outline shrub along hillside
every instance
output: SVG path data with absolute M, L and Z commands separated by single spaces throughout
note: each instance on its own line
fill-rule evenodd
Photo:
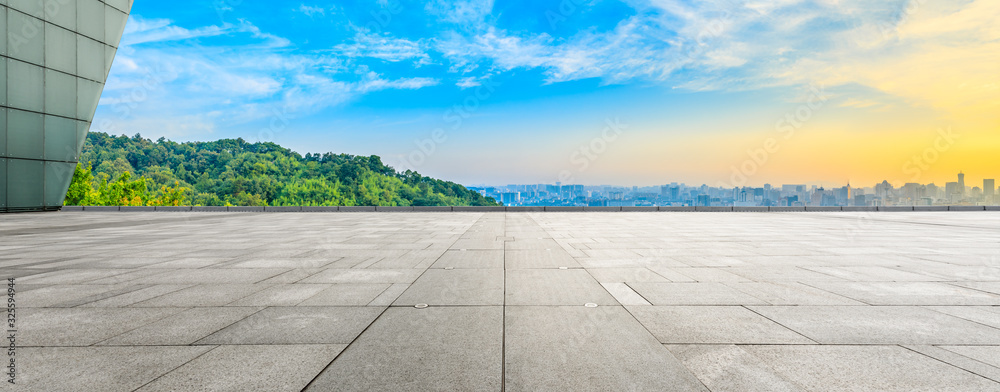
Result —
M 104 133 L 92 132 L 88 135 L 65 205 L 188 205 L 279 206 L 292 205 L 315 206 L 497 206 L 494 199 L 484 197 L 458 184 L 422 176 L 414 171 L 399 172 L 383 164 L 378 156 L 358 156 L 330 153 L 301 155 L 273 143 L 249 143 L 241 139 L 225 139 L 216 141 L 176 143 L 162 138 L 154 142 L 139 135 L 114 137 Z

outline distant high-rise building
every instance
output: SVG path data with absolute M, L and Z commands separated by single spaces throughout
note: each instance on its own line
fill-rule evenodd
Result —
M 913 205 L 917 205 L 917 201 L 925 197 L 926 188 L 922 185 L 918 183 L 907 183 L 902 187 L 903 193 L 903 197 L 907 199 L 907 204 Z
M 936 200 L 940 198 L 940 187 L 932 183 L 927 185 L 926 186 L 925 196 Z
M 964 197 L 966 192 L 965 177 L 964 173 L 960 172 L 958 175 L 958 184 L 960 195 Z
M 951 202 L 958 202 L 961 198 L 961 193 L 959 190 L 959 182 L 948 182 L 945 187 L 945 191 L 946 195 L 945 199 Z
M 894 188 L 888 181 L 883 181 L 883 182 L 875 186 L 875 196 L 880 198 L 883 200 L 887 200 L 891 198 Z
M 710 206 L 711 202 L 711 199 L 709 195 L 705 194 L 701 194 L 697 196 L 697 205 L 700 206 Z
M 505 192 L 501 194 L 501 202 L 506 205 L 509 205 L 520 201 L 521 195 L 519 192 Z
M 995 193 L 996 188 L 994 179 L 983 179 L 983 191 L 984 201 L 988 203 L 994 203 Z
M 854 206 L 857 206 L 862 207 L 867 206 L 867 195 L 856 195 L 853 200 L 854 204 Z

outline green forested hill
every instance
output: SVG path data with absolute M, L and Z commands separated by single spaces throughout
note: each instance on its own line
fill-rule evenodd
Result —
M 222 205 L 245 206 L 251 205 L 356 206 L 434 206 L 497 205 L 494 199 L 484 197 L 458 184 L 422 176 L 409 170 L 401 173 L 383 164 L 378 156 L 357 156 L 330 153 L 301 155 L 273 143 L 249 143 L 241 139 L 227 139 L 210 142 L 175 143 L 162 138 L 154 142 L 140 137 L 114 136 L 92 131 L 88 136 L 66 201 L 66 205 Z

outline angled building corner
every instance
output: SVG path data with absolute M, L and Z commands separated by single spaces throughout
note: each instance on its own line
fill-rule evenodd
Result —
M 0 0 L 0 87 L 0 212 L 49 211 L 61 208 L 125 26 L 133 0 Z

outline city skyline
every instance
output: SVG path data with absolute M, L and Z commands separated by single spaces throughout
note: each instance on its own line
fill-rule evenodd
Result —
M 584 185 L 580 184 L 519 184 L 470 186 L 470 189 L 507 205 L 520 206 L 698 206 L 779 207 L 832 206 L 870 207 L 881 206 L 986 205 L 1000 205 L 995 179 L 982 179 L 981 186 L 967 181 L 965 173 L 960 171 L 954 181 L 938 185 L 934 183 L 892 183 L 887 180 L 868 186 L 861 186 L 855 183 L 829 187 L 805 184 L 765 184 L 761 187 L 745 186 L 734 187 L 685 184 L 676 182 L 653 186 Z
M 296 151 L 380 155 L 388 165 L 462 183 L 558 182 L 567 171 L 575 183 L 655 183 L 664 178 L 715 185 L 739 174 L 750 184 L 816 182 L 942 182 L 957 172 L 986 173 L 997 167 L 1000 133 L 996 133 L 999 77 L 990 65 L 1000 63 L 1000 44 L 993 22 L 1000 14 L 1000 3 L 981 0 L 953 3 L 896 0 L 876 3 L 856 1 L 731 4 L 713 3 L 561 0 L 524 3 L 488 0 L 420 3 L 390 0 L 375 2 L 303 2 L 207 1 L 180 8 L 157 2 L 137 2 L 91 129 L 111 133 L 203 141 L 240 137 L 250 141 L 273 141 Z

